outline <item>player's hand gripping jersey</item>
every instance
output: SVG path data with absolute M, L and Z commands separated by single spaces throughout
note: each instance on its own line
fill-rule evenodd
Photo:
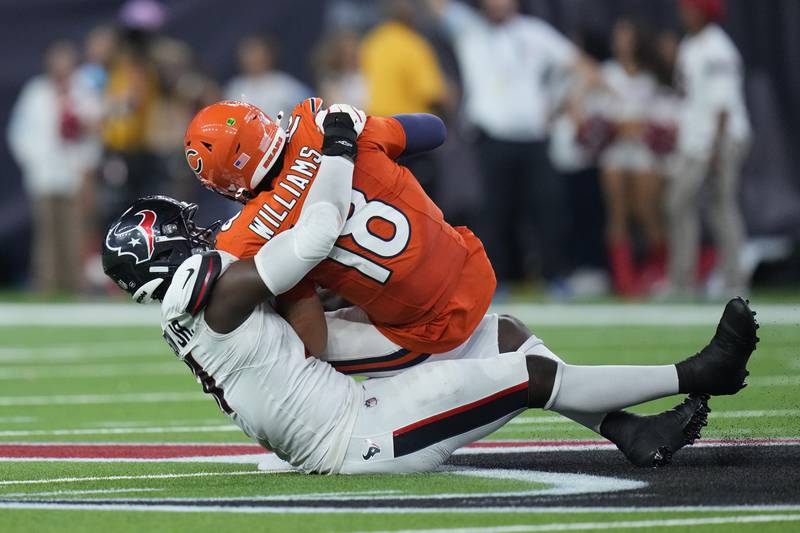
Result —
M 465 227 L 454 228 L 445 221 L 441 211 L 425 193 L 411 172 L 393 161 L 406 150 L 406 134 L 400 122 L 394 118 L 369 117 L 358 141 L 358 153 L 353 180 L 351 212 L 343 231 L 328 258 L 313 269 L 294 293 L 313 290 L 313 282 L 334 291 L 366 312 L 370 320 L 384 336 L 404 348 L 424 353 L 440 353 L 453 349 L 467 339 L 487 311 L 496 284 L 493 270 L 479 239 Z M 253 257 L 273 236 L 292 227 L 299 216 L 307 193 L 318 171 L 323 137 L 315 124 L 315 115 L 323 103 L 317 97 L 301 102 L 294 110 L 288 128 L 288 140 L 281 173 L 273 180 L 271 189 L 260 193 L 247 203 L 240 214 L 224 226 L 217 238 L 217 248 L 240 258 Z

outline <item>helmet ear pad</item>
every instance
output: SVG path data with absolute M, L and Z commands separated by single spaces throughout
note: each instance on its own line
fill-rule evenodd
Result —
M 155 278 L 143 284 L 133 295 L 133 299 L 138 303 L 149 303 L 155 300 L 154 296 L 165 280 L 162 278 Z M 161 298 L 157 299 L 163 299 L 163 294 L 161 294 Z

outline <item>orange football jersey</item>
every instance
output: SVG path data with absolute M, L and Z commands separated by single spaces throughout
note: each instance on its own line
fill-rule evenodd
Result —
M 366 312 L 374 325 L 389 339 L 407 349 L 425 353 L 440 353 L 453 349 L 468 339 L 488 309 L 496 284 L 493 270 L 479 239 L 465 227 L 454 228 L 445 221 L 440 210 L 427 195 L 411 172 L 394 161 L 405 149 L 405 132 L 398 121 L 391 118 L 369 117 L 358 141 L 358 153 L 353 176 L 351 211 L 341 235 L 328 258 L 313 269 L 295 293 L 313 289 L 313 282 L 334 291 Z M 316 176 L 321 159 L 322 136 L 313 119 L 322 102 L 312 97 L 296 107 L 287 128 L 288 139 L 282 172 L 273 180 L 271 189 L 262 192 L 249 202 L 236 217 L 224 225 L 217 237 L 217 248 L 241 258 L 251 257 L 274 235 L 292 227 L 298 218 L 307 193 Z

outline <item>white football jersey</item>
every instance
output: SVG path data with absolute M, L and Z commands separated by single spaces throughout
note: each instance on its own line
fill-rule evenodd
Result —
M 236 258 L 223 252 L 216 251 L 190 257 L 178 268 L 162 302 L 162 328 L 165 338 L 177 355 L 189 366 L 206 393 L 213 395 L 221 409 L 233 419 L 246 434 L 294 466 L 306 472 L 333 473 L 341 466 L 363 392 L 362 387 L 350 378 L 337 372 L 328 364 L 312 357 L 306 358 L 304 345 L 287 322 L 275 312 L 270 302 L 264 302 L 235 330 L 226 334 L 216 333 L 205 323 L 203 310 L 215 281 Z

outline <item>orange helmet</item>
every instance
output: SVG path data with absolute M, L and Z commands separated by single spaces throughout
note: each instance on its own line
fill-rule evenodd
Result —
M 225 196 L 241 201 L 246 201 L 277 161 L 286 142 L 286 132 L 281 126 L 258 108 L 250 104 L 236 101 L 223 101 L 211 105 L 199 111 L 188 126 L 184 140 L 185 155 L 189 165 L 203 185 Z

